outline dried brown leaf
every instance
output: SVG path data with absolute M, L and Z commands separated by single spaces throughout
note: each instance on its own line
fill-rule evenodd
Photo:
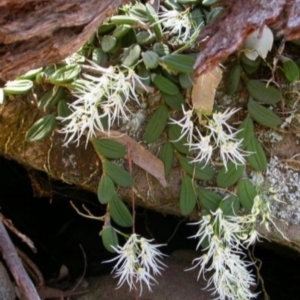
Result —
M 192 90 L 192 94 L 191 99 L 193 107 L 198 115 L 200 121 L 201 123 L 201 114 L 207 115 L 211 115 L 213 111 L 213 108 L 216 90 L 222 78 L 222 70 L 218 67 L 216 67 L 207 73 L 203 74 L 196 78 L 194 86 Z
M 130 149 L 130 155 L 132 160 L 134 164 L 138 166 L 156 178 L 160 183 L 163 187 L 167 187 L 168 185 L 165 178 L 164 166 L 161 160 L 160 160 L 149 151 L 136 141 L 127 135 L 117 131 L 110 131 L 109 136 L 107 133 L 99 132 L 97 134 L 98 137 L 106 137 L 110 139 L 114 140 L 124 145 Z

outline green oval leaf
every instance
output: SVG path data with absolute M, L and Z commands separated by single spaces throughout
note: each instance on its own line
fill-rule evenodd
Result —
M 170 172 L 173 164 L 173 160 L 174 154 L 173 156 L 174 148 L 172 144 L 173 143 L 167 142 L 163 144 L 163 145 L 160 149 L 159 153 L 158 154 L 158 158 L 161 159 L 164 164 L 164 168 L 166 176 L 167 174 L 168 176 Z
M 235 64 L 231 69 L 229 73 L 227 82 L 226 83 L 226 93 L 229 95 L 233 95 L 236 91 L 238 87 L 240 81 L 242 70 L 242 68 L 240 64 Z
M 247 162 L 249 163 L 252 168 L 258 171 L 264 171 L 267 167 L 267 159 L 264 151 L 261 145 L 255 137 L 253 136 L 246 148 L 246 151 L 249 151 L 251 154 L 247 156 L 246 157 Z
M 227 171 L 224 166 L 219 173 L 217 177 L 217 185 L 224 188 L 229 187 L 235 184 L 239 179 L 242 175 L 245 169 L 245 165 L 236 165 L 232 162 L 229 162 L 227 165 Z
M 50 109 L 57 105 L 59 101 L 63 99 L 65 96 L 65 90 L 63 87 L 55 86 L 55 85 L 51 88 L 53 89 L 50 89 L 43 95 L 38 103 L 38 108 L 45 111 Z
M 101 155 L 107 158 L 114 159 L 122 158 L 125 156 L 126 152 L 126 147 L 123 145 L 113 140 L 102 138 L 103 139 L 93 138 L 92 141 L 93 146 L 96 151 L 97 152 Z
M 27 132 L 25 137 L 26 141 L 31 142 L 37 142 L 42 140 L 49 136 L 52 132 L 56 125 L 56 120 L 55 115 L 51 114 L 43 117 L 37 121 L 31 126 Z
M 128 67 L 130 67 L 134 65 L 138 60 L 140 58 L 141 52 L 141 47 L 137 44 L 133 44 L 135 45 L 132 45 L 126 49 L 125 49 L 123 58 L 122 59 L 122 64 Z
M 164 130 L 167 124 L 168 118 L 168 110 L 166 106 L 167 105 L 161 105 L 154 113 L 148 122 L 148 123 L 145 129 L 145 132 L 142 139 L 148 143 L 152 143 L 156 141 L 162 133 Z
M 250 114 L 253 118 L 256 121 L 262 125 L 270 127 L 275 127 L 279 126 L 282 122 L 281 120 L 275 113 L 263 106 L 254 101 L 250 100 L 247 107 Z
M 251 139 L 254 135 L 254 127 L 252 119 L 249 116 L 244 119 L 244 120 L 240 125 L 238 129 L 237 138 L 239 140 L 243 140 L 242 144 L 244 149 L 249 143 Z
M 251 213 L 251 212 L 253 205 L 255 196 L 256 198 L 257 193 L 256 189 L 249 179 L 244 179 L 240 180 L 237 186 L 237 191 L 240 202 L 245 209 L 246 209 L 247 213 Z
M 147 69 L 143 67 L 138 70 L 138 74 L 141 79 L 141 81 L 144 85 L 148 85 L 148 87 L 151 83 L 150 75 L 151 75 L 150 71 Z
M 146 67 L 150 69 L 154 69 L 157 68 L 159 62 L 159 58 L 158 54 L 153 51 L 147 51 L 142 54 L 143 61 Z
M 94 62 L 98 65 L 102 66 L 106 64 L 108 60 L 108 54 L 104 52 L 101 48 L 95 48 L 92 53 L 92 61 Z
M 144 46 L 152 44 L 156 39 L 156 36 L 150 32 L 148 31 L 141 31 L 137 33 L 136 37 L 137 43 Z
M 81 71 L 81 69 L 80 65 L 76 64 L 71 64 L 73 65 L 68 65 L 60 68 L 56 71 L 48 78 L 51 83 L 55 84 L 59 84 L 68 83 L 72 81 L 77 78 Z
M 110 52 L 114 49 L 117 44 L 117 40 L 114 36 L 108 35 L 107 35 L 103 37 L 101 43 L 101 48 L 105 53 Z
M 128 187 L 132 185 L 133 183 L 133 178 L 130 173 L 127 172 L 124 168 L 117 165 L 107 160 L 106 159 L 103 163 L 103 169 L 106 175 L 107 175 L 118 185 L 124 187 Z
M 275 104 L 281 100 L 282 98 L 281 92 L 277 89 L 271 86 L 266 86 L 266 83 L 261 82 L 257 80 L 249 80 L 246 85 L 246 87 L 250 95 L 255 99 L 265 104 L 271 104 L 269 105 Z
M 193 67 L 196 61 L 195 57 L 189 56 L 190 55 L 178 54 L 170 54 L 164 56 L 160 58 L 160 64 L 165 68 L 172 71 L 192 74 L 194 71 Z
M 7 82 L 3 88 L 3 92 L 8 95 L 18 95 L 26 93 L 30 90 L 31 90 L 33 86 L 33 82 L 31 80 L 25 79 L 17 79 L 19 80 L 9 81 Z
M 183 95 L 180 93 L 175 94 L 177 95 L 169 95 L 161 92 L 162 98 L 169 107 L 175 110 L 177 110 L 181 111 L 182 109 L 182 105 L 186 104 L 185 103 Z
M 128 227 L 132 226 L 133 222 L 133 219 L 131 214 L 128 208 L 127 207 L 119 197 L 115 194 L 111 200 L 109 202 L 109 209 L 112 219 L 119 225 L 123 227 Z
M 289 82 L 293 82 L 297 80 L 299 77 L 299 68 L 297 64 L 292 60 L 288 58 L 285 58 L 283 62 L 283 71 L 286 78 Z
M 259 56 L 254 60 L 249 59 L 245 54 L 246 53 L 242 53 L 240 57 L 241 60 L 243 64 L 253 68 L 258 68 L 261 62 L 261 57 Z
M 213 211 L 212 212 L 216 211 L 219 207 L 222 200 L 222 197 L 215 193 L 215 192 L 202 188 L 198 188 L 198 196 L 202 207 L 209 211 Z
M 156 12 L 152 6 L 148 3 L 146 3 L 146 9 L 147 15 L 151 24 L 151 26 L 153 29 L 155 33 L 157 39 L 160 40 L 162 39 L 163 35 L 162 26 L 161 28 L 161 23 L 159 22 L 159 18 Z
M 112 179 L 108 176 L 104 174 L 102 174 L 98 187 L 97 193 L 98 199 L 99 200 L 101 204 L 106 204 L 111 200 L 115 193 L 115 188 Z
M 200 180 L 209 180 L 214 177 L 215 173 L 215 171 L 209 166 L 199 162 L 195 163 L 192 163 L 192 159 L 182 156 L 180 156 L 179 161 L 180 165 L 185 172 L 194 178 Z
M 103 24 L 99 27 L 98 32 L 101 36 L 102 35 L 106 34 L 114 30 L 116 26 L 115 24 Z
M 57 115 L 62 118 L 65 118 L 69 116 L 72 112 L 68 106 L 67 102 L 63 99 L 59 101 L 57 107 Z M 60 121 L 65 125 L 67 124 L 72 120 L 64 120 Z
M 161 75 L 155 75 L 153 79 L 152 77 L 152 80 L 156 88 L 160 91 L 166 94 L 171 95 L 175 95 L 180 92 L 179 91 L 178 87 L 171 81 L 165 77 Z
M 117 248 L 117 247 L 119 244 L 119 242 L 117 234 L 115 230 L 112 226 L 105 226 L 101 232 L 102 241 L 105 248 L 110 252 L 114 253 L 117 251 L 113 248 Z
M 238 196 L 232 195 L 230 197 L 226 198 L 221 201 L 220 207 L 222 210 L 224 215 L 229 216 L 235 216 L 237 215 L 240 208 L 240 204 Z
M 124 36 L 129 32 L 132 27 L 132 26 L 124 24 L 118 26 L 117 27 L 114 31 L 112 35 L 117 39 L 119 39 Z
M 183 179 L 180 189 L 180 210 L 182 215 L 187 215 L 191 213 L 195 207 L 197 198 L 195 193 L 193 184 L 192 180 L 190 176 L 186 175 Z
M 153 46 L 153 51 L 155 52 L 160 56 L 168 55 L 170 53 L 170 49 L 168 45 L 167 44 L 159 43 L 155 43 Z
M 183 137 L 179 140 L 178 140 L 181 135 L 181 128 L 179 125 L 175 124 L 172 124 L 168 125 L 168 134 L 169 140 L 174 146 L 176 150 L 184 154 L 188 154 L 189 152 L 189 148 L 187 145 L 188 141 L 186 136 Z
M 192 74 L 184 73 L 180 73 L 179 76 L 179 82 L 182 88 L 184 89 L 188 89 L 193 87 L 193 78 Z
M 38 74 L 42 72 L 43 68 L 42 67 L 37 69 L 36 69 L 28 71 L 28 72 L 23 75 L 20 76 L 20 79 L 25 79 L 34 80 L 37 75 Z

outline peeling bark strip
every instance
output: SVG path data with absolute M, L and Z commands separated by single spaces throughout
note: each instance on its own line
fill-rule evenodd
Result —
M 281 29 L 280 34 L 285 34 L 287 39 L 294 39 L 300 37 L 300 0 L 240 0 L 236 1 L 228 0 L 224 0 L 221 5 L 225 6 L 225 11 L 222 16 L 204 28 L 198 38 L 201 51 L 194 67 L 197 75 L 208 72 L 217 66 L 220 62 L 238 49 L 242 45 L 244 41 L 251 33 L 265 24 L 276 29 Z
M 288 40 L 296 39 L 300 38 L 300 0 L 295 0 L 295 2 L 291 4 L 290 5 L 290 13 L 288 17 L 288 20 L 286 28 L 282 32 L 288 36 Z M 292 2 L 294 1 L 289 1 Z
M 111 1 L 97 0 L 75 0 L 71 1 L 57 0 L 50 1 L 30 0 L 10 0 L 8 1 L 0 1 L 0 79 L 5 80 L 12 79 L 19 75 L 36 68 L 56 63 L 75 52 L 89 39 L 106 17 L 112 14 L 125 0 L 115 0 Z

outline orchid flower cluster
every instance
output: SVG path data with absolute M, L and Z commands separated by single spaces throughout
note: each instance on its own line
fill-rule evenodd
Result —
M 276 225 L 272 216 L 269 196 L 276 201 L 280 201 L 273 190 L 268 190 L 261 188 L 263 178 L 260 172 L 254 176 L 253 181 L 258 193 L 253 200 L 253 205 L 250 213 L 246 215 L 225 215 L 221 208 L 201 216 L 200 221 L 190 224 L 198 226 L 198 230 L 195 235 L 190 237 L 198 240 L 196 250 L 203 245 L 205 253 L 193 260 L 193 267 L 188 270 L 199 267 L 198 280 L 202 275 L 204 278 L 207 273 L 210 277 L 207 282 L 207 287 L 213 291 L 212 295 L 218 295 L 218 299 L 224 300 L 225 299 L 248 299 L 255 298 L 259 294 L 251 292 L 251 287 L 255 287 L 256 284 L 254 276 L 249 269 L 255 263 L 245 261 L 245 255 L 242 250 L 247 249 L 256 242 L 260 240 L 261 235 L 257 232 L 257 224 L 262 224 L 269 232 L 270 228 L 270 223 L 281 233 L 284 238 L 288 240 Z M 267 198 L 266 193 L 270 194 Z
M 136 88 L 136 84 L 142 89 L 146 89 L 142 81 L 142 78 L 137 75 L 133 69 L 127 67 L 111 66 L 108 68 L 104 68 L 96 64 L 91 62 L 92 68 L 94 72 L 103 74 L 98 77 L 83 73 L 84 79 L 78 81 L 74 95 L 77 99 L 68 106 L 72 113 L 66 117 L 57 117 L 66 125 L 59 131 L 65 135 L 65 146 L 72 142 L 79 144 L 80 139 L 83 134 L 87 135 L 86 144 L 90 138 L 95 136 L 95 131 L 105 131 L 105 122 L 106 124 L 108 133 L 115 122 L 119 124 L 120 120 L 129 120 L 128 116 L 132 114 L 128 106 L 128 102 L 133 101 L 140 105 Z
M 190 39 L 193 34 L 193 23 L 188 10 L 181 12 L 180 12 L 176 10 L 168 10 L 162 7 L 163 11 L 163 12 L 159 14 L 160 20 L 160 22 L 161 20 L 163 25 L 164 31 L 169 31 L 170 36 L 176 36 L 178 40 L 178 42 L 183 43 L 184 43 L 190 40 Z
M 193 264 L 195 264 L 190 270 L 199 267 L 198 280 L 203 274 L 204 278 L 207 273 L 211 276 L 208 280 L 207 287 L 213 289 L 213 295 L 218 295 L 218 299 L 249 299 L 254 298 L 258 295 L 251 291 L 251 287 L 255 287 L 255 279 L 253 274 L 248 270 L 252 263 L 245 260 L 241 247 L 245 247 L 241 244 L 241 240 L 248 235 L 247 228 L 241 217 L 237 216 L 225 216 L 219 207 L 215 212 L 202 216 L 200 221 L 192 224 L 199 227 L 197 233 L 190 238 L 198 238 L 197 250 L 203 242 L 207 241 L 210 245 L 203 249 L 208 251 L 198 258 L 194 259 Z M 244 241 L 248 246 L 255 242 L 256 238 L 251 237 Z
M 186 136 L 190 151 L 196 151 L 196 156 L 192 161 L 193 163 L 200 162 L 205 162 L 205 165 L 212 159 L 213 151 L 218 148 L 223 163 L 226 169 L 229 161 L 231 161 L 236 165 L 244 165 L 246 162 L 245 157 L 251 153 L 242 150 L 242 140 L 236 136 L 240 132 L 226 122 L 240 109 L 226 109 L 224 113 L 218 112 L 212 114 L 212 119 L 210 119 L 205 127 L 207 131 L 207 135 L 202 135 L 199 129 L 194 124 L 192 120 L 193 114 L 193 109 L 186 111 L 183 107 L 183 118 L 177 121 L 178 120 L 171 119 L 171 124 L 178 124 L 181 128 L 181 134 L 180 139 Z M 194 129 L 196 129 L 196 134 L 194 133 Z
M 161 271 L 167 266 L 160 260 L 164 256 L 158 248 L 165 245 L 155 245 L 151 244 L 152 240 L 145 239 L 134 233 L 128 238 L 126 243 L 122 246 L 113 247 L 118 255 L 114 258 L 106 262 L 118 261 L 111 272 L 115 272 L 115 277 L 119 277 L 118 286 L 119 289 L 126 281 L 131 291 L 133 289 L 137 289 L 137 285 L 139 286 L 140 294 L 141 296 L 144 283 L 151 292 L 151 286 L 157 282 L 154 276 L 157 275 L 161 275 Z

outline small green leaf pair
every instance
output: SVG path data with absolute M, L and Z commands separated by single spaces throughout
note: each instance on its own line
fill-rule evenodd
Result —
M 50 135 L 54 129 L 56 125 L 56 120 L 55 115 L 51 114 L 43 117 L 37 121 L 31 126 L 27 132 L 25 137 L 26 141 L 31 142 L 37 142 L 41 141 Z
M 214 212 L 219 208 L 221 208 L 224 214 L 224 215 L 228 215 L 232 216 L 237 214 L 240 208 L 240 204 L 238 196 L 233 195 L 229 196 L 231 197 L 223 198 L 218 194 L 210 190 L 207 190 L 203 188 L 198 188 L 198 195 L 200 202 L 201 206 L 208 211 L 213 212 Z
M 104 173 L 101 177 L 98 187 L 97 195 L 99 200 L 102 204 L 109 204 L 109 210 L 112 217 L 115 222 L 119 225 L 124 227 L 128 227 L 132 225 L 133 221 L 131 214 L 126 206 L 116 193 L 114 183 L 110 176 Z

